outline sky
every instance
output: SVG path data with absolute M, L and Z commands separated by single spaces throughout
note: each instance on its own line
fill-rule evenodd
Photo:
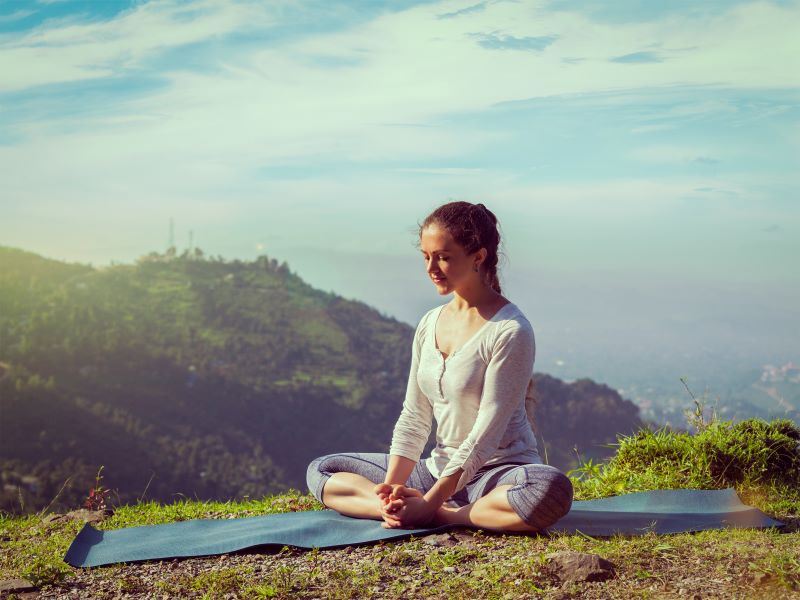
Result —
M 746 353 L 749 361 L 800 359 L 800 268 L 800 46 L 798 1 L 645 0 L 441 1 L 234 1 L 0 0 L 0 243 L 58 259 L 104 265 L 166 249 L 171 218 L 179 250 L 192 240 L 208 254 L 250 259 L 262 253 L 283 260 L 312 285 L 366 302 L 414 326 L 424 310 L 447 300 L 437 295 L 415 246 L 417 224 L 438 205 L 454 199 L 485 203 L 498 217 L 502 233 L 501 281 L 537 330 L 537 364 L 547 370 L 612 378 L 600 357 L 636 364 L 640 346 L 666 345 L 675 356 L 699 345 L 720 356 Z

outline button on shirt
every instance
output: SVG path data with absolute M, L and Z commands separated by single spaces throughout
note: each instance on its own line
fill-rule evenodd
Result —
M 535 340 L 532 325 L 514 303 L 507 303 L 464 344 L 445 358 L 436 345 L 435 327 L 444 305 L 433 308 L 423 315 L 416 329 L 412 347 L 412 361 L 403 408 L 394 429 L 389 453 L 418 461 L 429 436 L 434 417 L 437 423 L 436 444 L 425 464 L 436 478 L 453 475 L 460 467 L 463 471 L 454 493 L 465 487 L 482 466 L 508 462 L 541 463 L 535 438 L 525 411 L 525 397 L 531 383 L 535 356 Z

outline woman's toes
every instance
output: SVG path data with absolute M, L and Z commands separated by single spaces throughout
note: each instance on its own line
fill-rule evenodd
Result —
M 392 497 L 395 498 L 413 497 L 415 496 L 420 497 L 424 494 L 415 488 L 406 486 L 401 484 L 397 484 L 394 488 L 392 492 Z

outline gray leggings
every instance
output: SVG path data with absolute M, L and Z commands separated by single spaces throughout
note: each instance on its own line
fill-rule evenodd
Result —
M 542 464 L 507 463 L 499 465 L 491 465 L 482 467 L 464 488 L 452 496 L 452 500 L 460 506 L 471 504 L 499 485 L 513 485 L 506 491 L 509 504 L 525 523 L 539 530 L 546 528 L 565 515 L 571 507 L 573 496 L 573 486 L 568 477 L 554 467 Z M 389 455 L 381 453 L 340 453 L 327 455 L 314 459 L 309 465 L 307 471 L 307 484 L 311 493 L 321 502 L 323 487 L 333 473 L 348 472 L 363 476 L 376 484 L 383 482 L 388 468 Z M 417 462 L 405 485 L 426 493 L 437 481 L 422 460 Z

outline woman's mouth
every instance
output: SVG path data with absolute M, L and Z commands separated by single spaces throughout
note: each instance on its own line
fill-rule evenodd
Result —
M 432 278 L 435 283 L 442 283 L 446 281 L 446 279 L 444 278 L 438 278 L 434 277 Z

